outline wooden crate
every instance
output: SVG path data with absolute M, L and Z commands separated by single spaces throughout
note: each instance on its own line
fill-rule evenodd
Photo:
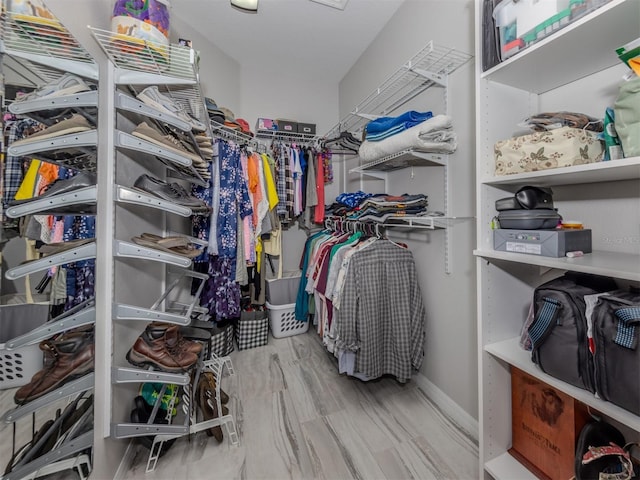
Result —
M 585 405 L 541 381 L 511 366 L 512 404 L 512 448 L 508 451 L 537 476 L 542 479 L 567 480 L 574 476 L 574 463 L 576 442 L 581 430 L 590 417 Z

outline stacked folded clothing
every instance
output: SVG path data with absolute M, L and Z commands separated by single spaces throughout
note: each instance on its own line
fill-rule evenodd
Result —
M 379 141 L 406 130 L 423 122 L 433 116 L 431 111 L 426 112 L 408 111 L 397 117 L 382 117 L 367 123 L 365 140 L 370 141 Z
M 427 196 L 423 194 L 394 196 L 381 194 L 370 197 L 363 201 L 352 213 L 347 216 L 347 219 L 354 220 L 380 222 L 384 222 L 395 217 L 414 216 L 424 215 L 427 213 L 428 201 Z
M 420 216 L 427 215 L 428 209 L 428 197 L 423 194 L 405 194 L 398 196 L 379 194 L 374 195 L 361 192 L 345 193 L 338 195 L 336 202 L 326 209 L 327 216 L 336 217 L 341 217 L 345 220 L 382 223 L 391 220 L 408 216 Z
M 437 115 L 380 141 L 372 141 L 366 140 L 360 145 L 359 156 L 363 161 L 372 161 L 409 149 L 419 150 L 423 152 L 447 154 L 455 151 L 457 147 L 457 137 L 452 128 L 451 117 L 444 115 Z

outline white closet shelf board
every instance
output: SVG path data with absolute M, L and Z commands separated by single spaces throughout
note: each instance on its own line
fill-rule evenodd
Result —
M 513 262 L 563 270 L 572 271 L 619 278 L 634 281 L 640 281 L 640 255 L 605 251 L 595 251 L 582 257 L 570 258 L 558 258 L 491 250 L 491 251 L 474 250 L 474 255 L 481 257 L 489 261 L 494 260 Z
M 543 186 L 564 185 L 594 183 L 625 180 L 640 179 L 640 157 L 632 157 L 623 159 L 593 163 L 525 173 L 485 178 L 481 182 L 488 185 L 521 185 L 528 182 L 535 182 L 536 185 Z
M 589 406 L 609 417 L 637 431 L 640 430 L 640 418 L 629 411 L 598 398 L 588 390 L 575 387 L 542 372 L 538 366 L 531 361 L 531 353 L 521 348 L 519 344 L 519 337 L 517 337 L 486 345 L 484 349 L 493 356 L 527 373 Z
M 621 63 L 610 45 L 621 46 L 638 37 L 640 26 L 640 2 L 636 0 L 613 0 L 512 57 L 481 74 L 481 78 L 535 93 L 543 93 L 581 78 Z M 544 72 L 553 67 L 553 75 L 535 74 L 533 72 Z M 603 43 L 601 35 L 607 35 L 607 41 Z
M 70 72 L 86 78 L 98 79 L 98 66 L 90 55 L 58 20 L 30 16 L 7 11 L 2 14 L 1 18 L 4 28 L 2 38 L 5 53 L 31 63 L 26 67 L 31 70 L 35 70 L 39 77 L 49 81 L 53 80 L 61 76 L 61 72 Z
M 349 173 L 367 174 L 369 172 L 387 172 L 416 166 L 445 166 L 448 162 L 448 156 L 444 154 L 437 154 L 411 149 L 407 149 L 391 155 L 386 156 L 380 159 L 372 161 L 357 167 L 350 169 Z
M 43 152 L 47 152 L 59 150 L 73 150 L 85 147 L 96 147 L 98 137 L 96 128 L 92 130 L 84 131 L 77 133 L 71 133 L 54 137 L 46 138 L 41 140 L 37 137 L 31 141 L 18 145 L 13 145 L 8 148 L 8 154 L 15 156 L 23 156 Z
M 356 131 L 363 128 L 371 119 L 388 115 L 427 89 L 433 86 L 446 86 L 447 76 L 469 61 L 472 55 L 450 48 L 437 45 L 431 41 L 355 107 L 353 111 L 345 117 L 323 137 L 328 138 L 336 137 L 342 131 Z
M 484 467 L 489 474 L 496 480 L 511 480 L 515 479 L 522 480 L 535 480 L 538 478 L 517 460 L 507 452 L 502 454 L 491 460 L 485 463 Z

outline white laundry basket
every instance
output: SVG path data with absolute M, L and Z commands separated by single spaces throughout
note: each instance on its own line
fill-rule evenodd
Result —
M 309 329 L 309 321 L 296 321 L 295 314 L 295 302 L 301 277 L 299 272 L 293 272 L 291 273 L 285 273 L 281 279 L 267 279 L 266 304 L 271 332 L 274 338 L 282 338 L 299 334 L 304 333 Z

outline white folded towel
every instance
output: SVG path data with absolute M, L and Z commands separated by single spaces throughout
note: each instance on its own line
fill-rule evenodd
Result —
M 359 148 L 359 158 L 365 161 L 373 161 L 407 149 L 414 149 L 424 152 L 445 154 L 454 152 L 457 147 L 457 137 L 452 128 L 451 118 L 446 115 L 437 115 L 411 128 L 380 141 L 364 141 Z

